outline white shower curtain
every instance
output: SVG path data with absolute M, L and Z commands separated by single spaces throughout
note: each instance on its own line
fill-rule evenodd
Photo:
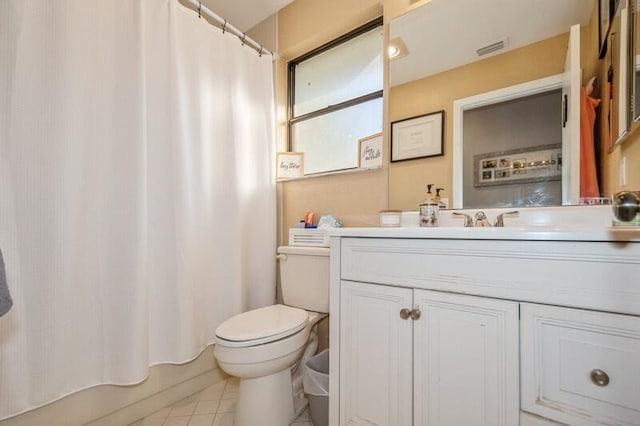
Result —
M 243 310 L 275 302 L 275 187 L 273 175 L 274 134 L 272 61 L 241 45 L 236 37 L 222 33 L 173 0 L 1 0 L 0 5 L 0 242 L 14 306 L 0 321 L 0 420 L 49 402 L 73 392 L 99 384 L 130 384 L 144 379 L 151 364 L 188 362 L 213 340 L 215 327 L 228 317 Z

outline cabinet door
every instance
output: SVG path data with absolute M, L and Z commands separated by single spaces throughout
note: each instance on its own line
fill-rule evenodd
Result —
M 340 425 L 412 426 L 412 319 L 404 320 L 400 318 L 400 309 L 412 307 L 412 290 L 387 286 L 341 281 L 340 320 Z
M 444 426 L 471 425 L 478 426 L 515 425 L 519 424 L 518 303 L 484 298 L 421 290 L 415 290 L 414 303 L 421 312 L 421 318 L 414 322 L 415 345 L 414 364 L 414 391 L 415 425 Z

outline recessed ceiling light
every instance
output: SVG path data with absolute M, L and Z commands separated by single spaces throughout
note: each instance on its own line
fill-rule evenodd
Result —
M 401 58 L 405 56 L 409 53 L 407 48 L 404 42 L 399 36 L 389 41 L 387 50 L 387 54 L 389 59 L 394 60 Z

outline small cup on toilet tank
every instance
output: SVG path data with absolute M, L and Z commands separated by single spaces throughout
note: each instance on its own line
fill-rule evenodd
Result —
M 401 227 L 401 210 L 384 210 L 380 212 L 380 227 Z

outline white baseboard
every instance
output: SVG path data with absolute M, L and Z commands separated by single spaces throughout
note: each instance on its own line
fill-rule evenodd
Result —
M 124 386 L 103 385 L 80 391 L 47 405 L 2 421 L 2 426 L 32 426 L 36 425 L 63 426 L 89 425 L 94 426 L 125 426 L 224 379 L 225 375 L 218 367 L 213 354 L 213 346 L 209 346 L 193 361 L 180 365 L 163 364 L 151 367 L 148 378 L 139 384 Z
M 562 424 L 543 418 L 539 416 L 524 412 L 525 411 L 520 411 L 520 426 L 562 426 Z
M 220 369 L 216 368 L 159 392 L 142 400 L 137 401 L 130 405 L 101 418 L 87 424 L 87 426 L 99 426 L 128 425 L 159 410 L 198 392 L 225 378 L 224 374 Z

